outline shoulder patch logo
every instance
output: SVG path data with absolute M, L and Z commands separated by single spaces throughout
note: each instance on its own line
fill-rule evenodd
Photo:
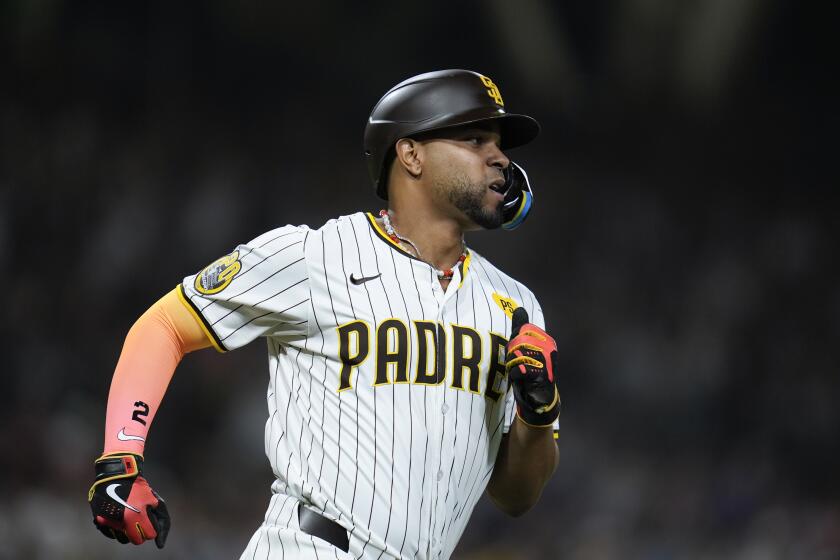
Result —
M 505 313 L 509 318 L 512 318 L 513 311 L 520 306 L 511 298 L 502 295 L 495 291 L 492 295 L 493 299 Z
M 230 254 L 216 260 L 196 275 L 194 285 L 195 289 L 201 294 L 210 295 L 218 293 L 227 287 L 234 278 L 241 270 L 242 266 L 239 260 L 239 252 L 235 251 Z

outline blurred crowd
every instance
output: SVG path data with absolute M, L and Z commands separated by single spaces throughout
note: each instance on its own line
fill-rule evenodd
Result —
M 444 23 L 428 13 L 409 23 L 393 7 L 297 6 L 299 12 L 215 3 L 199 14 L 167 5 L 97 8 L 60 2 L 10 2 L 5 8 L 2 58 L 14 70 L 0 92 L 0 257 L 9 271 L 0 340 L 3 355 L 0 434 L 0 559 L 237 558 L 264 514 L 272 475 L 262 451 L 267 373 L 264 347 L 257 343 L 225 356 L 206 350 L 187 357 L 177 371 L 146 445 L 148 477 L 168 502 L 174 528 L 164 551 L 119 546 L 95 532 L 86 501 L 93 460 L 101 450 L 107 388 L 126 332 L 142 311 L 187 275 L 267 229 L 288 223 L 318 225 L 336 215 L 380 208 L 361 161 L 361 133 L 370 108 L 385 90 L 408 75 L 447 66 L 484 71 L 498 83 L 511 110 L 534 115 L 544 127 L 536 143 L 508 154 L 527 169 L 535 191 L 536 210 L 520 231 L 471 234 L 466 242 L 536 292 L 562 355 L 560 467 L 535 510 L 511 520 L 482 500 L 454 557 L 468 559 L 832 559 L 840 557 L 840 386 L 837 180 L 826 136 L 837 122 L 828 76 L 821 64 L 823 18 L 791 3 L 705 0 L 678 8 L 665 0 L 603 3 L 527 1 L 513 14 L 497 0 L 452 6 Z M 446 39 L 423 43 L 431 26 Z

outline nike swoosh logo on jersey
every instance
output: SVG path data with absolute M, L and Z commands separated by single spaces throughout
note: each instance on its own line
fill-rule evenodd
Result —
M 352 272 L 350 278 L 351 283 L 355 285 L 360 285 L 368 281 L 373 280 L 381 276 L 381 273 L 377 274 L 373 276 L 356 278 Z
M 145 438 L 138 436 L 125 434 L 124 428 L 119 431 L 117 438 L 122 441 L 130 441 L 134 440 L 144 442 Z
M 119 483 L 115 483 L 110 485 L 106 488 L 106 494 L 111 498 L 118 503 L 131 510 L 140 514 L 140 510 L 132 506 L 126 502 L 119 496 L 116 494 L 116 490 L 120 485 Z

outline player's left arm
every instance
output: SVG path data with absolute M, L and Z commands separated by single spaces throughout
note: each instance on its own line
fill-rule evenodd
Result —
M 518 308 L 513 315 L 511 339 L 507 347 L 506 367 L 516 402 L 516 416 L 509 432 L 503 437 L 492 475 L 487 487 L 488 495 L 497 506 L 509 515 L 520 516 L 536 504 L 546 484 L 554 472 L 559 462 L 559 453 L 554 440 L 554 423 L 560 412 L 559 392 L 556 386 L 557 351 L 555 342 L 544 330 L 528 322 L 528 313 L 522 308 Z

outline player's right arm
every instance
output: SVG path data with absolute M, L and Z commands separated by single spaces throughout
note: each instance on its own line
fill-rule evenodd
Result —
M 176 367 L 186 353 L 211 346 L 212 342 L 202 325 L 189 309 L 176 288 L 158 301 L 137 320 L 128 333 L 112 379 L 107 406 L 104 452 L 95 462 L 96 479 L 88 495 L 96 527 L 104 534 L 121 542 L 138 544 L 154 538 L 159 549 L 163 547 L 169 530 L 170 520 L 164 501 L 150 487 L 142 475 L 143 455 L 146 436 Z
M 88 495 L 95 524 L 106 536 L 137 544 L 152 539 L 162 548 L 169 526 L 169 518 L 163 500 L 151 490 L 142 475 L 143 453 L 147 434 L 177 365 L 186 353 L 211 346 L 222 352 L 238 348 L 261 336 L 272 336 L 284 339 L 305 336 L 309 328 L 310 292 L 304 246 L 309 232 L 306 227 L 285 226 L 267 232 L 212 263 L 200 272 L 184 279 L 180 286 L 162 298 L 138 319 L 128 334 L 112 380 L 108 401 L 104 453 L 96 462 L 96 480 Z

